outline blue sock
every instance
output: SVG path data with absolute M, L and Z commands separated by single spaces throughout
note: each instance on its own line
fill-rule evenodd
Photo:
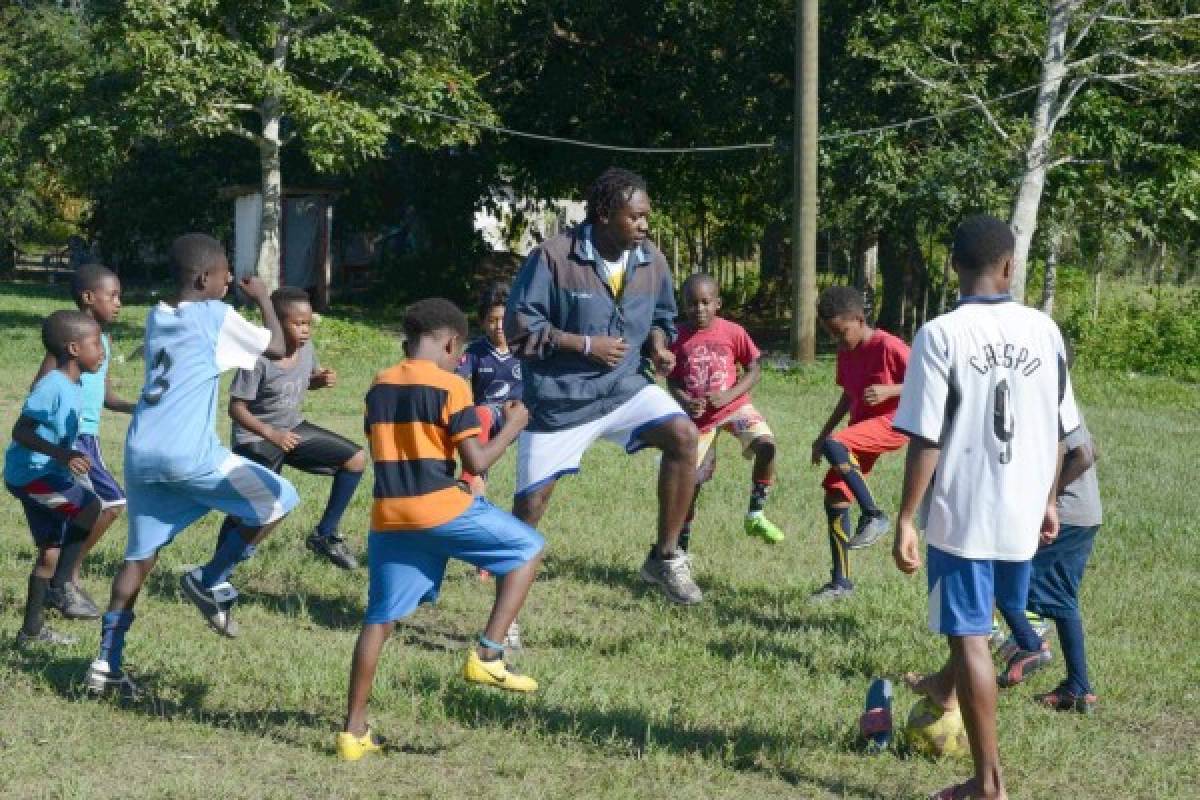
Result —
M 339 469 L 334 475 L 330 493 L 324 513 L 317 525 L 317 530 L 320 535 L 327 538 L 334 536 L 337 532 L 340 521 L 354 494 L 363 474 L 345 469 Z
M 838 508 L 826 506 L 826 512 L 828 520 L 828 534 L 832 561 L 831 580 L 834 584 L 845 585 L 851 585 L 848 577 L 849 570 L 848 563 L 848 543 L 850 527 L 850 511 L 849 507 Z
M 125 640 L 125 635 L 134 620 L 134 614 L 131 610 L 106 612 L 102 617 L 102 632 L 98 659 L 108 663 L 110 670 L 117 672 L 121 670 Z
M 1071 616 L 1055 618 L 1056 627 L 1060 645 L 1067 670 L 1067 680 L 1064 686 L 1067 690 L 1079 695 L 1091 693 L 1092 689 L 1089 681 L 1083 628 L 1081 616 L 1077 612 Z
M 1023 609 L 1013 609 L 1000 606 L 999 609 L 1009 627 L 1016 642 L 1022 650 L 1037 652 L 1042 648 L 1042 641 L 1033 628 L 1025 614 Z
M 225 536 L 224 540 L 220 542 L 217 549 L 209 563 L 201 568 L 201 584 L 207 589 L 228 580 L 235 566 L 251 557 L 255 551 L 256 547 L 245 543 L 240 529 L 234 529 Z
M 829 436 L 822 442 L 822 452 L 831 465 L 840 473 L 844 481 L 854 496 L 864 514 L 877 515 L 881 512 L 869 489 L 854 457 L 846 446 Z

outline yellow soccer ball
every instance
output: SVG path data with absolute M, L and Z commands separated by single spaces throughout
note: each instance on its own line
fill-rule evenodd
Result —
M 906 725 L 906 740 L 912 749 L 931 758 L 970 756 L 969 742 L 960 711 L 957 707 L 952 710 L 946 711 L 928 698 L 923 697 L 911 708 Z

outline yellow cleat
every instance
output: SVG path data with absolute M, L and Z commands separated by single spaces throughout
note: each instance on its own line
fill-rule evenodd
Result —
M 527 676 L 521 675 L 509 671 L 502 658 L 498 658 L 492 661 L 482 661 L 475 650 L 471 650 L 463 669 L 463 677 L 467 681 L 518 692 L 532 692 L 538 689 L 537 681 Z
M 346 761 L 356 761 L 361 759 L 369 753 L 382 751 L 383 747 L 382 741 L 376 738 L 369 728 L 361 737 L 348 732 L 341 732 L 337 734 L 336 748 L 338 759 Z

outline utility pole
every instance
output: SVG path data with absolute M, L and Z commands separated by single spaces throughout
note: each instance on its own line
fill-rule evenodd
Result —
M 790 342 L 792 360 L 807 364 L 815 362 L 816 306 L 816 238 L 817 210 L 817 132 L 818 0 L 797 0 L 795 25 L 794 110 L 792 257 L 793 298 Z

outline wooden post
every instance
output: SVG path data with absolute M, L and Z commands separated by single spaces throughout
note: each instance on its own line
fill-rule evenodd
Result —
M 795 20 L 793 198 L 792 244 L 793 298 L 790 342 L 792 359 L 807 364 L 815 362 L 816 296 L 817 134 L 818 0 L 797 0 Z

